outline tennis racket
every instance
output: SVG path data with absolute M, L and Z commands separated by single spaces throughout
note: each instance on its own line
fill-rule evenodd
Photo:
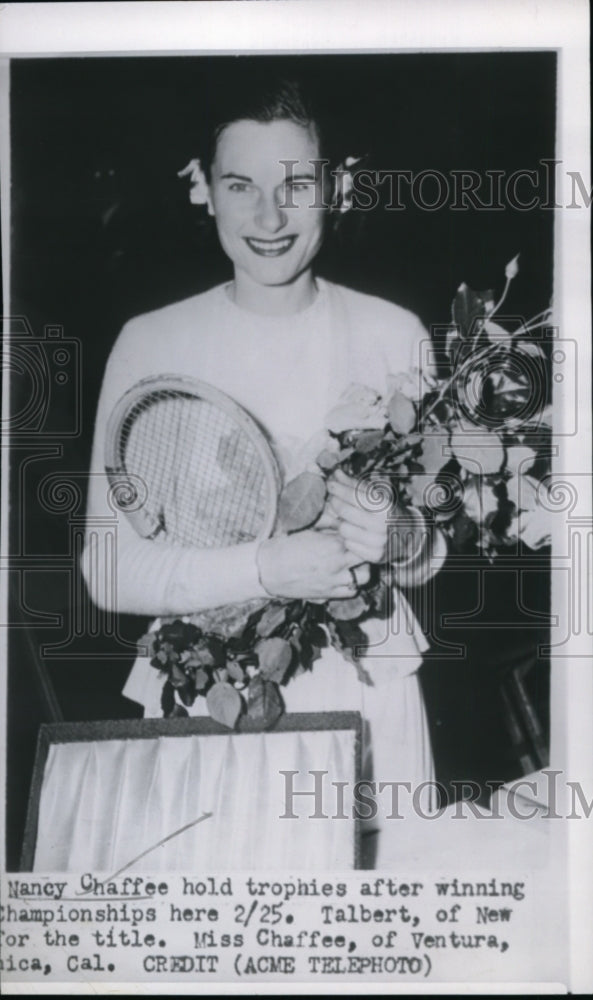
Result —
M 274 529 L 281 482 L 278 465 L 268 439 L 254 419 L 237 403 L 221 391 L 204 382 L 191 378 L 168 375 L 143 379 L 126 392 L 115 406 L 108 423 L 105 446 L 105 464 L 115 506 L 125 514 L 138 534 L 144 538 L 204 549 L 238 544 L 268 538 Z M 212 625 L 217 616 L 204 611 L 204 626 Z M 249 602 L 254 608 L 263 602 Z

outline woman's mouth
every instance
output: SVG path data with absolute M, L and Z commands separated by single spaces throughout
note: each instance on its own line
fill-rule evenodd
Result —
M 252 251 L 261 256 L 270 257 L 274 257 L 282 255 L 290 250 L 294 243 L 297 237 L 295 235 L 277 239 L 269 240 L 256 239 L 245 237 L 245 241 Z

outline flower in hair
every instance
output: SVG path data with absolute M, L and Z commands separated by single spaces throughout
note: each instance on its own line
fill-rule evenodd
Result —
M 341 176 L 340 196 L 338 210 L 342 214 L 348 211 L 352 208 L 352 197 L 354 188 L 353 179 L 352 168 L 361 161 L 364 157 L 350 157 L 345 158 L 344 167 L 340 172 Z
M 177 176 L 181 178 L 189 176 L 191 185 L 190 190 L 190 201 L 192 204 L 203 205 L 208 203 L 209 191 L 207 181 L 199 159 L 191 159 L 183 170 L 178 171 Z

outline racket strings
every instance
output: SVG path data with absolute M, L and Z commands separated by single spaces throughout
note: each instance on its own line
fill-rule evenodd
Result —
M 160 389 L 152 392 L 134 405 L 123 423 L 120 438 L 120 460 L 128 476 L 141 479 L 146 493 L 145 514 L 165 532 L 167 540 L 203 548 L 216 547 L 252 540 L 258 536 L 265 521 L 268 504 L 268 483 L 263 460 L 247 432 L 221 408 L 196 396 L 177 390 Z

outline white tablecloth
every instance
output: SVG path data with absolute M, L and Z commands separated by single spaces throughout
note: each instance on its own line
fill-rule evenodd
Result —
M 130 870 L 150 871 L 177 870 L 186 871 L 259 869 L 348 870 L 354 866 L 354 825 L 348 791 L 354 786 L 354 730 L 321 731 L 119 739 L 51 744 L 42 787 L 34 870 L 39 871 L 87 871 L 113 873 L 139 858 Z M 315 769 L 327 770 L 326 782 L 341 780 L 349 783 L 344 800 L 347 819 L 309 819 L 316 807 L 312 796 L 293 796 L 288 811 L 285 798 L 286 780 L 281 771 L 298 771 L 291 788 L 313 790 L 315 778 L 307 773 Z M 143 856 L 139 855 L 206 813 L 212 814 Z M 299 818 L 280 818 L 290 810 Z

